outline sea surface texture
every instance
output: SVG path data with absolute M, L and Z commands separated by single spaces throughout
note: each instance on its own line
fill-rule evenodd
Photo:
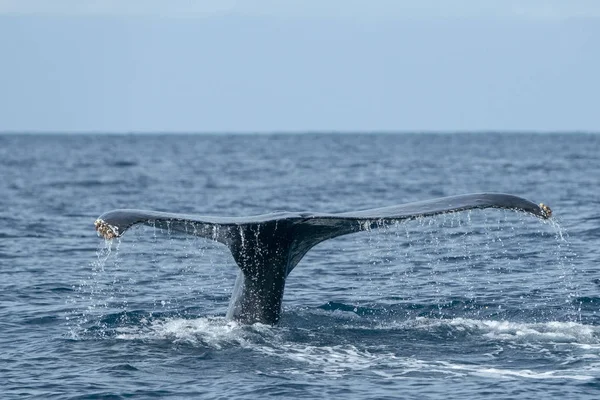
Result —
M 461 399 L 600 398 L 600 135 L 572 134 L 481 134 L 299 135 L 1 135 L 0 143 L 0 398 L 74 399 L 167 398 L 247 399 L 274 398 L 417 399 Z M 115 208 L 137 208 L 205 215 L 244 216 L 279 211 L 339 212 L 372 208 L 472 192 L 506 192 L 550 205 L 555 217 L 548 221 L 514 211 L 489 210 L 464 212 L 400 223 L 323 242 L 310 251 L 287 279 L 282 320 L 277 326 L 244 325 L 224 319 L 238 267 L 226 247 L 202 238 L 167 232 L 150 226 L 135 227 L 111 242 L 97 237 L 93 224 L 98 215 Z

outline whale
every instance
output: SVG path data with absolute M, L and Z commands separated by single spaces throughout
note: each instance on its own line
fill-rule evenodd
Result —
M 98 217 L 94 224 L 98 234 L 108 240 L 121 236 L 127 229 L 139 223 L 206 238 L 221 243 L 228 247 L 239 269 L 226 317 L 247 324 L 260 323 L 274 325 L 281 319 L 283 297 L 286 279 L 310 249 L 323 241 L 340 236 L 383 227 L 398 222 L 475 209 L 500 208 L 527 213 L 545 220 L 552 216 L 552 209 L 543 203 L 538 204 L 514 195 L 499 193 L 474 193 L 401 204 L 387 207 L 339 213 L 293 212 L 280 212 L 244 217 L 199 216 L 184 214 L 132 209 L 118 209 L 107 212 Z

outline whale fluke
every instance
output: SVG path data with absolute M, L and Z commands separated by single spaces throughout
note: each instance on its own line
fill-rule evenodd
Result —
M 240 270 L 235 285 L 227 317 L 247 323 L 259 322 L 276 325 L 280 317 L 283 293 L 287 276 L 310 249 L 320 242 L 339 236 L 380 227 L 395 222 L 474 209 L 496 208 L 509 209 L 529 213 L 544 219 L 551 217 L 552 211 L 548 206 L 531 202 L 518 196 L 496 193 L 478 193 L 441 198 L 381 208 L 335 214 L 304 212 L 284 212 L 245 217 L 208 217 L 173 213 L 127 209 L 113 210 L 101 215 L 95 222 L 96 229 L 101 236 L 110 239 L 120 236 L 130 227 L 136 224 L 146 224 L 210 239 L 225 244 L 230 250 Z

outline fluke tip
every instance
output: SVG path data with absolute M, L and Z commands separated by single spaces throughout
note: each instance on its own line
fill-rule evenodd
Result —
M 94 223 L 96 231 L 98 232 L 98 234 L 106 239 L 112 239 L 118 236 L 118 228 L 110 225 L 101 219 L 97 219 Z
M 539 206 L 541 210 L 543 215 L 546 219 L 551 217 L 552 216 L 552 212 L 551 208 L 543 203 L 539 203 L 541 204 Z

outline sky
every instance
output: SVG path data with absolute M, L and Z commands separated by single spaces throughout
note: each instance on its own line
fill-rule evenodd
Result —
M 0 0 L 0 132 L 235 132 L 512 131 L 600 131 L 600 1 L 592 0 L 327 0 L 169 0 Z

